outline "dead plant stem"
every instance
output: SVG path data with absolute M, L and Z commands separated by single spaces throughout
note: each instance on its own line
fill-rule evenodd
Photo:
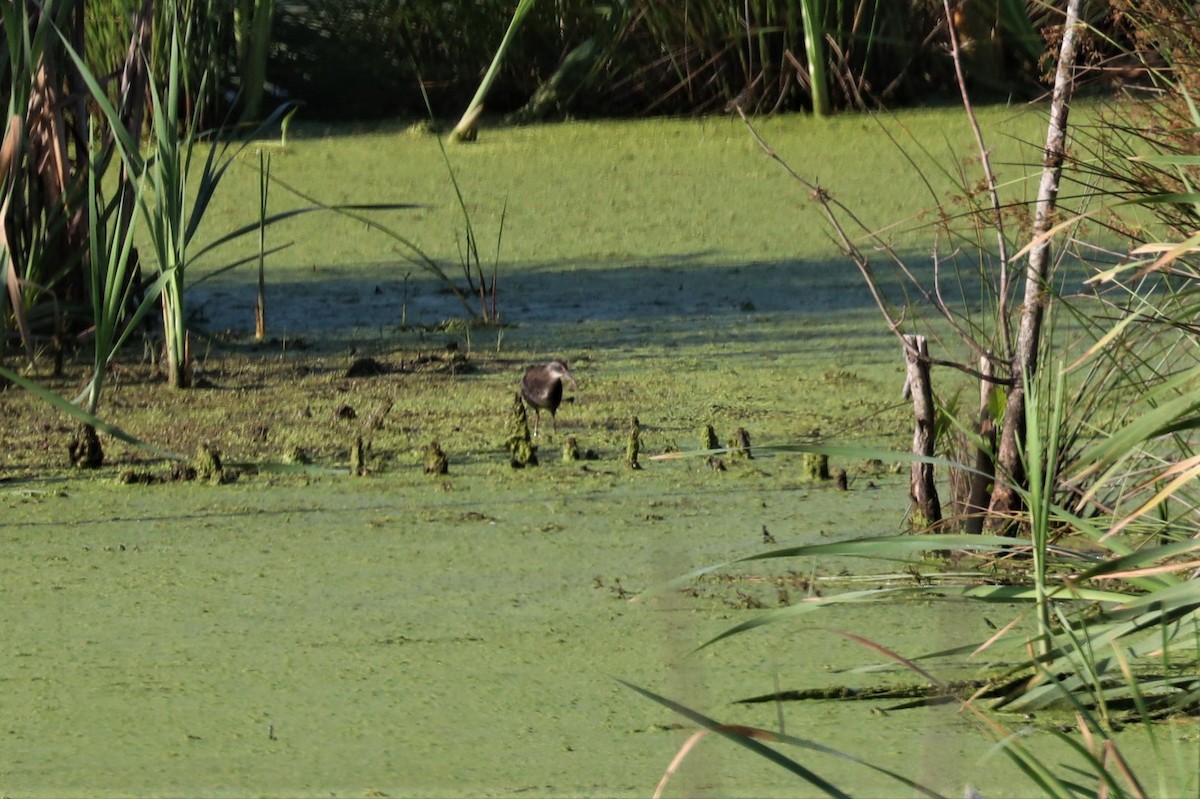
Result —
M 865 282 L 890 331 L 908 352 L 909 346 L 905 340 L 903 331 L 904 313 L 894 311 L 882 294 L 869 259 L 853 242 L 841 220 L 842 216 L 864 231 L 871 231 L 850 209 L 832 197 L 828 191 L 797 173 L 765 140 L 742 109 L 738 106 L 737 111 L 750 132 L 766 155 L 780 165 L 791 177 L 809 190 L 814 201 L 820 204 L 822 211 L 835 234 L 835 240 L 842 252 L 854 262 Z M 929 364 L 949 367 L 982 380 L 989 379 L 1000 385 L 1006 385 L 1011 381 L 1000 378 L 992 378 L 971 365 L 914 354 Z M 917 285 L 915 279 L 898 254 L 876 233 L 868 233 L 896 264 L 898 269 Z M 944 318 L 949 312 L 934 296 L 918 285 L 925 298 L 941 311 Z M 959 330 L 956 320 L 950 315 L 947 320 Z M 963 340 L 972 343 L 972 339 L 964 335 Z
M 979 150 L 981 166 L 986 180 L 994 227 L 997 236 L 998 256 L 1000 268 L 996 319 L 1001 337 L 1003 357 L 1007 360 L 1012 358 L 1011 334 L 1007 319 L 1007 311 L 1009 276 L 1009 262 L 1002 210 L 994 171 L 991 166 L 990 155 L 972 105 L 966 83 L 957 31 L 954 24 L 949 0 L 943 0 L 953 65 L 965 113 Z
M 1037 197 L 1031 238 L 1037 243 L 1030 247 L 1027 259 L 1023 303 L 1016 347 L 1010 366 L 1013 383 L 1008 395 L 996 460 L 997 474 L 1006 476 L 1004 480 L 997 480 L 989 506 L 988 518 L 990 526 L 1003 533 L 1015 533 L 1011 520 L 1022 504 L 1018 489 L 1026 482 L 1022 463 L 1024 430 L 1026 415 L 1026 387 L 1035 374 L 1047 298 L 1045 289 L 1051 265 L 1050 231 L 1054 224 L 1061 173 L 1065 157 L 1065 142 L 1070 101 L 1073 92 L 1075 59 L 1082 0 L 1068 0 L 1052 96 L 1041 180 Z

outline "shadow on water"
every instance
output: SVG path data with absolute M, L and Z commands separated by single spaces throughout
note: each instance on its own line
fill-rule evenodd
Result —
M 684 346 L 715 341 L 788 344 L 779 337 L 791 327 L 803 327 L 806 348 L 853 345 L 840 325 L 853 321 L 861 336 L 863 318 L 879 317 L 874 300 L 857 268 L 847 260 L 776 260 L 729 261 L 712 252 L 697 252 L 667 257 L 632 257 L 500 265 L 497 303 L 504 323 L 513 326 L 519 338 L 577 345 L 584 325 L 588 347 L 623 346 L 651 339 L 664 346 Z M 272 336 L 311 336 L 325 346 L 349 345 L 366 337 L 390 338 L 405 326 L 430 328 L 465 315 L 464 307 L 440 281 L 406 262 L 332 266 L 303 272 L 288 269 L 286 279 L 270 278 L 267 287 L 268 326 Z M 189 294 L 191 306 L 200 313 L 204 327 L 212 331 L 249 331 L 254 323 L 255 284 L 247 270 L 200 283 Z M 979 301 L 980 287 L 975 275 L 943 282 L 943 294 L 948 302 Z M 879 281 L 888 301 L 904 302 L 903 287 L 893 270 L 880 270 Z M 933 268 L 926 258 L 911 267 L 918 277 L 932 282 Z M 463 285 L 457 265 L 443 265 L 449 275 Z M 469 298 L 471 308 L 478 308 L 479 298 Z M 878 333 L 887 335 L 881 320 Z

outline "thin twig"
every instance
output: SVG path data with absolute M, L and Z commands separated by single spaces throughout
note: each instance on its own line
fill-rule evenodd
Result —
M 1004 234 L 1004 223 L 995 175 L 990 163 L 990 156 L 971 103 L 965 80 L 958 37 L 953 21 L 949 0 L 943 0 L 952 57 L 957 81 L 966 115 L 980 153 L 980 162 L 984 172 L 993 215 L 993 222 L 997 235 L 1000 268 L 997 312 L 996 316 L 1000 330 L 1004 358 L 1008 361 L 1012 356 L 1011 333 L 1009 329 L 1007 309 L 1009 274 L 1009 263 L 1006 238 Z
M 852 260 L 862 275 L 872 296 L 890 331 L 907 350 L 902 327 L 904 311 L 894 312 L 882 293 L 869 259 L 852 241 L 840 219 L 839 214 L 869 235 L 925 297 L 936 307 L 937 303 L 929 292 L 921 286 L 902 259 L 889 244 L 862 222 L 852 211 L 822 188 L 796 172 L 766 141 L 740 107 L 734 107 L 765 154 L 781 166 L 790 176 L 809 190 L 814 201 L 818 202 L 835 235 L 834 239 L 844 254 Z M 952 361 L 937 359 L 923 355 L 918 358 L 926 363 L 952 368 L 976 378 L 1000 385 L 1010 385 L 1011 381 L 986 374 L 974 366 Z M 967 343 L 972 343 L 971 337 L 966 337 Z

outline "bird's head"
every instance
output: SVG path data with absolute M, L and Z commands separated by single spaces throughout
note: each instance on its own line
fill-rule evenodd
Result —
M 566 362 L 561 360 L 556 359 L 549 362 L 546 367 L 546 372 L 553 378 L 557 378 L 569 382 L 571 386 L 577 388 L 577 384 L 575 379 L 571 373 Z

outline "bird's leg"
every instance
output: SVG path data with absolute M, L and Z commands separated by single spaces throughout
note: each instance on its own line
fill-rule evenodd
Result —
M 533 434 L 535 438 L 538 436 L 538 431 L 540 420 L 540 409 L 535 407 L 535 422 Z

